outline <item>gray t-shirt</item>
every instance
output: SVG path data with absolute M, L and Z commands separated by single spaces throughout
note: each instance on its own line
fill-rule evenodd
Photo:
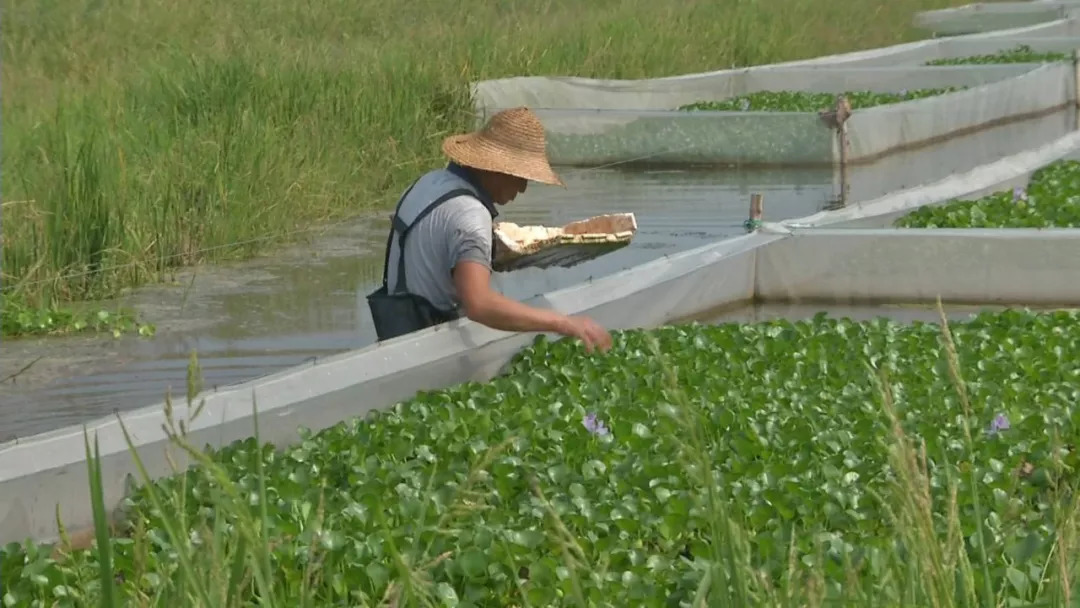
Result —
M 475 261 L 491 270 L 492 230 L 492 217 L 486 207 L 472 195 L 461 195 L 448 200 L 437 207 L 411 229 L 405 243 L 405 268 L 408 292 L 426 297 L 434 306 L 443 310 L 457 310 L 460 302 L 451 272 L 460 261 Z M 395 238 L 389 253 L 387 284 L 390 291 L 394 289 L 397 278 L 399 247 Z

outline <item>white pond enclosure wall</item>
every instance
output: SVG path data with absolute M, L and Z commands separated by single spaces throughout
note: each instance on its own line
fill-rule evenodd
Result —
M 740 166 L 842 166 L 866 164 L 895 153 L 961 137 L 1000 125 L 1042 117 L 1077 105 L 1077 65 L 1075 61 L 1015 64 L 929 66 L 925 63 L 936 59 L 984 54 L 1016 47 L 1015 40 L 1038 41 L 1031 28 L 1019 28 L 1013 36 L 984 34 L 952 40 L 924 41 L 895 51 L 844 60 L 780 64 L 647 80 L 597 80 L 577 78 L 531 77 L 484 81 L 473 85 L 479 123 L 499 110 L 524 105 L 536 110 L 548 133 L 548 153 L 555 165 L 592 166 L 615 164 L 702 164 Z M 964 86 L 964 90 L 856 110 L 842 124 L 814 112 L 746 111 L 686 111 L 678 108 L 700 101 L 716 101 L 760 91 L 798 91 L 835 94 L 857 90 L 900 93 L 910 90 Z M 1047 42 L 1037 48 L 1065 52 L 1080 47 L 1075 20 L 1069 19 L 1043 27 Z
M 1037 2 L 994 2 L 976 3 L 952 8 L 926 11 L 917 14 L 913 20 L 914 26 L 937 35 L 948 35 L 965 34 L 1028 26 L 1080 15 L 1080 0 L 1042 0 Z
M 1031 44 L 1037 39 L 1069 38 L 1078 36 L 1078 17 L 1070 17 L 1036 25 L 944 38 L 923 40 L 867 50 L 840 54 L 777 65 L 796 66 L 823 65 L 872 66 L 917 65 L 938 59 L 966 57 L 972 54 L 964 45 L 984 45 L 992 50 L 975 53 L 980 54 L 1011 49 L 1020 44 Z
M 931 61 L 992 53 L 1011 49 L 1021 44 L 1028 45 L 1038 52 L 1068 52 L 1080 46 L 1080 16 L 1033 26 L 941 39 L 924 40 L 884 47 L 775 64 L 646 79 L 597 79 L 568 76 L 524 76 L 478 81 L 471 86 L 474 102 L 480 120 L 497 109 L 525 105 L 533 108 L 584 109 L 672 109 L 671 98 L 661 97 L 661 103 L 647 101 L 654 95 L 665 96 L 674 91 L 685 104 L 698 100 L 697 95 L 735 90 L 726 85 L 735 74 L 754 74 L 770 71 L 816 67 L 855 68 L 919 66 Z
M 884 93 L 918 89 L 953 87 L 975 87 L 994 83 L 1012 85 L 1004 82 L 1047 67 L 1039 62 L 991 65 L 929 66 L 912 65 L 890 66 L 845 66 L 823 65 L 790 67 L 770 66 L 753 67 L 664 83 L 651 80 L 622 81 L 619 85 L 558 79 L 536 80 L 512 90 L 508 86 L 496 94 L 485 93 L 477 97 L 477 107 L 485 116 L 510 107 L 526 105 L 535 110 L 576 110 L 588 113 L 597 110 L 650 111 L 670 111 L 684 105 L 704 100 L 721 100 L 760 91 L 800 91 L 816 93 L 837 93 L 849 90 L 867 90 Z M 1080 37 L 1068 39 L 1080 47 Z
M 1080 285 L 1072 281 L 1080 276 L 1080 230 L 994 229 L 936 229 L 920 230 L 834 229 L 819 228 L 803 230 L 758 250 L 755 296 L 764 302 L 893 303 L 932 303 L 940 296 L 946 304 L 1050 306 L 1074 308 L 1080 306 Z
M 591 315 L 613 329 L 654 327 L 714 310 L 759 300 L 902 301 L 935 300 L 1006 304 L 1080 304 L 1080 230 L 972 230 L 968 231 L 795 228 L 791 225 L 811 225 L 806 220 L 767 226 L 761 231 L 668 256 L 609 276 L 536 297 L 530 303 L 567 313 Z M 253 402 L 258 404 L 260 438 L 280 445 L 295 441 L 300 426 L 317 430 L 412 397 L 417 391 L 441 388 L 466 381 L 491 379 L 519 349 L 528 345 L 533 336 L 496 331 L 467 320 L 460 320 L 205 395 L 205 406 L 198 418 L 188 421 L 189 440 L 196 445 L 219 446 L 254 435 Z M 92 524 L 82 429 L 80 425 L 0 445 L 0 545 L 29 537 L 45 541 L 57 538 L 56 507 L 69 530 L 84 529 Z M 998 188 L 1023 179 L 1043 163 L 1080 153 L 1080 137 L 1073 133 L 1052 144 L 930 186 L 894 195 L 895 201 L 878 200 L 876 209 L 895 210 L 918 200 L 922 204 L 936 202 L 927 192 L 947 193 L 945 197 Z M 137 473 L 118 420 L 109 418 L 87 425 L 90 438 L 100 442 L 105 499 L 110 507 L 118 505 Z M 121 415 L 151 477 L 171 474 L 165 455 L 164 403 Z M 175 406 L 175 418 L 185 420 L 189 410 L 182 405 Z M 827 225 L 827 213 L 815 221 Z
M 982 38 L 960 37 L 940 40 L 934 48 L 935 53 L 931 55 L 925 53 L 917 57 L 910 56 L 907 60 L 901 61 L 892 65 L 927 65 L 936 61 L 997 54 L 1004 51 L 1017 50 L 1023 47 L 1035 53 L 1056 53 L 1073 57 L 1076 49 L 1080 47 L 1080 36 L 1044 36 L 1032 37 L 1022 36 L 1005 38 Z
M 500 109 L 524 105 L 536 110 L 549 133 L 549 154 L 555 164 L 585 166 L 638 163 L 764 166 L 856 166 L 927 145 L 976 138 L 978 133 L 1007 123 L 1038 125 L 1040 117 L 1077 108 L 1076 61 L 1023 64 L 928 66 L 929 61 L 993 53 L 1026 45 L 1039 52 L 1053 51 L 1071 54 L 1080 46 L 1080 16 L 1042 24 L 952 38 L 930 40 L 778 64 L 640 80 L 610 80 L 569 77 L 519 77 L 482 81 L 472 85 L 478 123 Z M 948 86 L 970 88 L 933 97 L 857 110 L 840 126 L 812 112 L 722 112 L 678 111 L 678 107 L 700 101 L 725 99 L 756 91 L 780 90 L 834 93 L 859 89 L 888 92 Z M 1075 129 L 1075 110 L 1070 117 Z
M 1074 130 L 1046 144 L 984 164 L 935 182 L 852 203 L 840 209 L 819 212 L 805 217 L 781 221 L 776 224 L 778 230 L 796 230 L 820 228 L 892 228 L 896 219 L 919 207 L 947 204 L 953 200 L 978 198 L 994 192 L 1019 186 L 1026 187 L 1033 173 L 1041 168 L 1058 161 L 1069 160 L 1080 160 L 1080 131 Z
M 550 87 L 492 109 L 496 111 L 517 105 L 531 105 L 547 131 L 549 155 L 553 163 L 566 166 L 596 166 L 647 159 L 648 164 L 712 164 L 754 166 L 802 167 L 868 163 L 888 155 L 1010 122 L 1038 118 L 1076 105 L 1077 91 L 1076 69 L 1071 63 L 879 68 L 811 67 L 734 72 L 704 81 L 684 82 L 682 87 L 636 94 L 627 92 L 599 92 L 567 83 L 551 83 Z M 969 87 L 931 97 L 854 110 L 842 127 L 814 112 L 746 111 L 678 111 L 679 106 L 703 100 L 719 100 L 757 91 L 799 91 L 837 93 L 852 90 L 887 92 L 946 87 Z

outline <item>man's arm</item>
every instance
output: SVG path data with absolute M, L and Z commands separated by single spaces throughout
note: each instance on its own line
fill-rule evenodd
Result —
M 491 271 L 484 265 L 471 260 L 464 260 L 459 262 L 453 271 L 453 278 L 464 309 L 469 319 L 490 327 L 504 331 L 569 333 L 567 316 L 553 311 L 535 308 L 504 296 L 490 287 Z
M 551 332 L 578 338 L 584 343 L 587 353 L 596 348 L 607 350 L 611 345 L 611 338 L 607 331 L 588 318 L 577 316 L 568 316 L 554 311 L 535 308 L 504 296 L 490 287 L 491 271 L 490 263 L 492 246 L 491 217 L 481 205 L 475 204 L 455 213 L 448 254 L 449 268 L 462 306 L 469 319 L 498 330 L 522 332 Z

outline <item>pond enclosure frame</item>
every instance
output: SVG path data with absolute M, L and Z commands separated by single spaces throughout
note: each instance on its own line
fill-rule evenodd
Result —
M 1080 27 L 1076 18 L 1053 23 L 960 38 L 932 40 L 803 61 L 654 79 L 610 80 L 569 77 L 519 77 L 482 81 L 472 85 L 477 125 L 506 107 L 529 106 L 539 115 L 548 135 L 548 154 L 554 165 L 592 168 L 616 165 L 626 168 L 706 167 L 731 169 L 810 168 L 833 170 L 836 194 L 830 209 L 849 204 L 850 173 L 853 168 L 873 165 L 898 154 L 964 138 L 1013 123 L 1032 124 L 1046 116 L 1068 114 L 1068 129 L 1080 128 L 1080 84 L 1078 56 Z M 677 110 L 683 106 L 701 101 L 729 99 L 760 91 L 782 91 L 836 94 L 832 107 L 819 112 Z M 1068 61 L 961 65 L 925 65 L 928 61 L 990 53 L 1012 48 L 1023 43 L 1037 51 L 1067 53 Z M 966 88 L 929 97 L 845 111 L 840 106 L 845 91 L 863 90 L 881 93 L 947 87 Z

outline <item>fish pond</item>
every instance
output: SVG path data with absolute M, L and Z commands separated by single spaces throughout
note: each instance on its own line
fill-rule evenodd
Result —
M 898 227 L 915 228 L 1074 228 L 1080 226 L 1080 160 L 1061 160 L 1048 165 L 1033 173 L 1027 186 L 1000 190 L 974 200 L 952 200 L 940 205 L 924 206 L 900 217 L 893 224 Z
M 242 605 L 260 598 L 305 598 L 315 605 L 608 606 L 774 605 L 791 594 L 801 606 L 841 600 L 850 605 L 933 605 L 933 599 L 977 605 L 1053 600 L 1076 552 L 1074 479 L 1080 386 L 1080 319 L 1077 312 L 1012 310 L 980 313 L 944 331 L 936 323 L 846 319 L 820 315 L 797 321 L 676 325 L 649 331 L 617 331 L 612 351 L 587 357 L 576 342 L 538 340 L 516 355 L 506 373 L 487 383 L 469 383 L 423 394 L 366 419 L 348 420 L 279 450 L 250 439 L 207 454 L 206 465 L 138 489 L 125 504 L 125 519 L 102 550 L 55 551 L 32 543 L 9 545 L 0 561 L 4 605 L 91 605 L 105 592 L 160 605 L 187 605 L 190 596 L 233 598 L 215 605 Z

